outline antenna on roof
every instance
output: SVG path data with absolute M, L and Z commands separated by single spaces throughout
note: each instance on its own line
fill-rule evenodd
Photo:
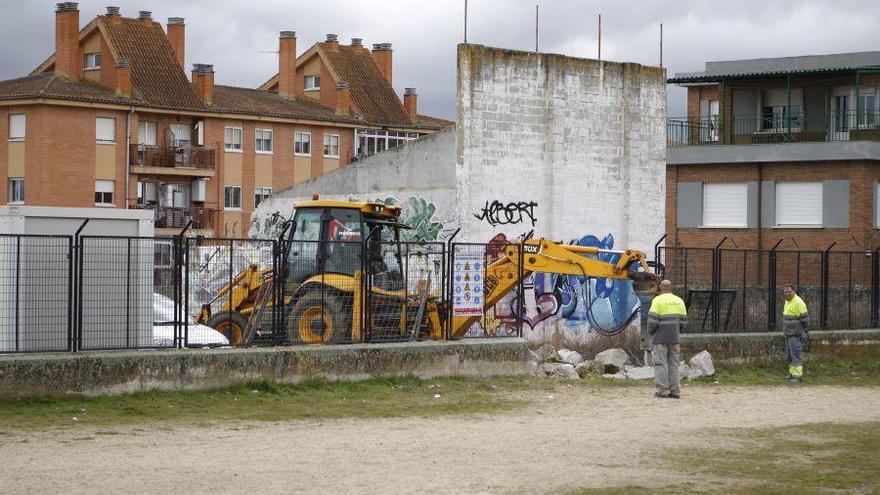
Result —
M 279 50 L 274 50 L 272 51 L 257 51 L 258 54 L 275 54 L 276 56 L 276 58 L 281 55 Z

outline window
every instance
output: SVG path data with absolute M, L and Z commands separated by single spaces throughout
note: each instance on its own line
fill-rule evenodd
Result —
M 10 141 L 20 141 L 25 139 L 26 133 L 26 116 L 23 114 L 11 114 L 9 117 L 9 135 L 8 137 Z
M 718 100 L 706 100 L 700 100 L 700 123 L 701 141 L 706 142 L 714 142 L 718 140 L 718 122 L 720 109 Z
M 326 157 L 339 158 L 339 135 L 333 134 L 324 134 L 324 148 L 323 155 Z
M 304 90 L 316 90 L 320 89 L 320 76 L 316 75 L 306 75 L 304 81 Z
M 224 186 L 224 209 L 241 209 L 241 186 Z
M 172 245 L 170 241 L 156 241 L 154 245 L 154 267 L 161 268 L 171 268 L 173 259 L 172 254 Z
M 139 121 L 138 143 L 142 145 L 153 146 L 157 145 L 157 126 L 156 122 L 144 121 Z
M 307 156 L 311 155 L 310 141 L 311 141 L 311 132 L 295 132 L 294 153 L 296 155 Z
M 256 129 L 255 133 L 256 141 L 256 153 L 271 154 L 273 151 L 273 131 L 266 129 Z
M 776 184 L 776 224 L 782 226 L 822 226 L 823 192 L 823 182 L 781 182 Z
M 859 95 L 858 102 L 858 124 L 860 128 L 874 128 L 878 123 L 878 118 L 876 104 L 878 99 L 872 90 L 868 93 L 861 92 L 863 93 Z
M 86 70 L 95 69 L 100 69 L 101 65 L 101 53 L 88 53 L 84 55 L 84 67 Z
M 107 144 L 115 144 L 115 118 L 97 117 L 96 120 L 96 142 Z
M 25 185 L 24 178 L 9 178 L 9 190 L 8 203 L 23 203 L 25 199 Z
M 255 192 L 254 207 L 257 208 L 263 200 L 270 199 L 272 191 L 270 187 L 261 187 L 259 186 L 255 188 Z
M 173 141 L 171 144 L 176 147 L 189 147 L 191 143 L 191 139 L 192 129 L 189 124 L 170 124 L 169 129 Z
M 355 159 L 360 159 L 397 146 L 418 138 L 418 133 L 410 133 L 399 131 L 373 130 L 365 130 L 361 129 L 356 131 L 355 138 Z
M 114 181 L 100 180 L 95 181 L 95 204 L 104 206 L 108 205 L 112 206 L 114 199 Z
M 703 184 L 703 214 L 702 226 L 707 227 L 747 227 L 747 208 L 748 200 L 747 183 L 726 183 L 724 184 Z
M 224 147 L 225 151 L 242 152 L 242 128 L 238 127 L 225 127 L 225 138 Z
M 762 109 L 762 130 L 774 131 L 781 130 L 799 130 L 801 121 L 800 106 L 794 106 L 788 107 L 782 106 L 764 106 Z

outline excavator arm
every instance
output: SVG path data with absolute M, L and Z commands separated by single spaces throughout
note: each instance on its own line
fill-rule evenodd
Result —
M 484 308 L 489 309 L 499 302 L 502 298 L 516 288 L 522 279 L 535 272 L 602 278 L 628 279 L 633 281 L 633 289 L 639 295 L 643 305 L 658 289 L 659 277 L 649 271 L 644 253 L 636 250 L 614 251 L 590 247 L 565 245 L 543 239 L 529 239 L 520 244 L 511 244 L 506 247 L 503 256 L 486 267 L 484 283 Z M 452 337 L 457 338 L 463 336 L 473 324 L 479 320 L 480 316 L 452 316 Z M 619 255 L 619 259 L 613 263 L 599 259 L 598 255 L 607 253 Z M 642 271 L 631 270 L 634 267 L 640 267 Z

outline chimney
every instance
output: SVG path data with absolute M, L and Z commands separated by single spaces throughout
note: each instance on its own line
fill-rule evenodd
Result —
M 338 38 L 336 34 L 326 34 L 325 48 L 330 52 L 338 52 Z
M 129 60 L 125 59 L 118 59 L 116 63 L 116 89 L 115 91 L 116 95 L 127 98 L 131 97 L 131 91 L 132 87 L 131 78 L 131 68 Z
M 281 31 L 279 39 L 279 75 L 278 92 L 280 96 L 287 97 L 292 97 L 295 93 L 296 50 L 296 33 L 293 31 Z
M 405 88 L 403 105 L 411 121 L 415 124 L 418 120 L 417 105 L 417 99 L 416 88 Z
M 184 18 L 178 17 L 170 17 L 167 21 L 167 37 L 178 60 L 181 68 L 185 70 L 185 27 Z
M 62 74 L 71 77 L 81 77 L 82 59 L 79 44 L 79 15 L 78 4 L 74 2 L 56 3 L 55 55 L 55 75 Z
M 351 38 L 351 42 L 350 46 L 353 48 L 362 49 L 363 47 L 363 40 L 360 38 Z
M 336 115 L 350 115 L 350 106 L 351 102 L 350 87 L 348 81 L 341 81 L 336 84 Z
M 382 43 L 378 44 L 374 44 L 372 55 L 381 73 L 383 74 L 390 84 L 392 84 L 392 56 L 393 52 L 391 43 Z
M 116 6 L 107 6 L 106 9 L 106 15 L 110 17 L 118 17 L 120 14 L 120 8 Z
M 139 11 L 139 15 L 138 19 L 143 22 L 149 25 L 152 24 L 152 12 L 150 11 Z
M 207 106 L 213 105 L 214 74 L 213 65 L 207 64 L 193 64 L 192 75 L 192 82 L 195 84 L 198 95 Z

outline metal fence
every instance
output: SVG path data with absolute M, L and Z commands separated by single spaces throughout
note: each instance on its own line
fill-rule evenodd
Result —
M 813 329 L 846 329 L 876 327 L 878 323 L 878 300 L 880 293 L 880 253 L 876 251 L 826 251 L 754 250 L 672 247 L 659 247 L 655 263 L 659 272 L 673 283 L 675 293 L 684 299 L 689 311 L 687 332 L 745 332 L 778 331 L 782 326 L 783 287 L 790 283 L 807 305 Z

